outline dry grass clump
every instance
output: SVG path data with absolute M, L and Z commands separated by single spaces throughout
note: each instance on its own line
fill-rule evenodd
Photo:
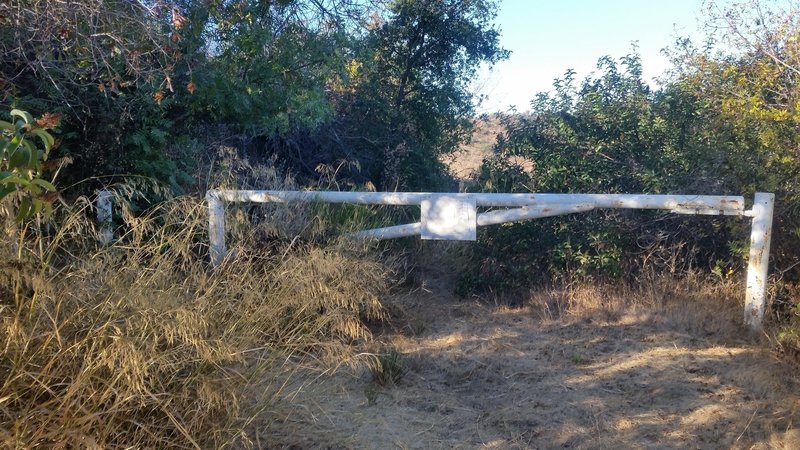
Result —
M 291 368 L 284 363 L 292 355 L 346 357 L 345 342 L 370 335 L 361 320 L 381 317 L 382 311 L 377 295 L 387 287 L 389 268 L 364 249 L 340 244 L 314 245 L 300 238 L 255 242 L 256 232 L 231 237 L 237 252 L 215 271 L 207 265 L 206 207 L 194 198 L 170 200 L 141 217 L 124 212 L 124 234 L 107 248 L 96 245 L 94 224 L 86 218 L 92 207 L 82 199 L 71 210 L 62 209 L 51 222 L 25 225 L 12 243 L 6 234 L 0 250 L 0 411 L 0 446 L 11 448 L 211 448 L 252 446 L 245 431 L 254 420 L 277 413 L 281 406 L 272 401 Z
M 688 327 L 690 331 L 706 335 L 731 336 L 740 335 L 743 329 L 742 320 L 744 288 L 741 282 L 731 279 L 712 278 L 698 273 L 687 273 L 682 276 L 672 276 L 668 274 L 653 274 L 646 276 L 634 283 L 606 283 L 590 280 L 563 280 L 549 288 L 532 290 L 527 301 L 543 320 L 587 320 L 600 323 L 613 323 L 639 315 L 658 321 L 667 321 L 677 326 Z

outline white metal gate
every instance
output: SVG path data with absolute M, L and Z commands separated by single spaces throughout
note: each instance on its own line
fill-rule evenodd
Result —
M 744 322 L 754 330 L 761 329 L 764 314 L 774 199 L 774 193 L 756 193 L 751 210 L 746 210 L 743 196 L 615 194 L 557 194 L 427 193 L 376 192 L 282 191 L 224 190 L 209 190 L 206 196 L 209 209 L 210 260 L 214 266 L 221 264 L 226 254 L 224 215 L 224 202 L 275 202 L 308 201 L 381 205 L 419 205 L 421 209 L 421 222 L 357 232 L 353 237 L 387 239 L 418 235 L 424 239 L 475 240 L 477 226 L 562 215 L 598 209 L 650 209 L 665 210 L 678 214 L 707 215 L 728 215 L 752 218 L 751 238 L 745 300 Z M 506 209 L 477 213 L 477 207 L 505 207 Z

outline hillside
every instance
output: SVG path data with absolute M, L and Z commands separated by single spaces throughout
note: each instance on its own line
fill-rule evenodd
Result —
M 497 136 L 504 132 L 504 128 L 500 121 L 500 117 L 497 113 L 476 118 L 474 122 L 474 128 L 471 141 L 463 145 L 453 154 L 444 156 L 443 160 L 446 164 L 450 173 L 454 175 L 458 180 L 463 180 L 470 179 L 480 166 L 484 159 L 492 155 L 494 146 L 497 140 Z

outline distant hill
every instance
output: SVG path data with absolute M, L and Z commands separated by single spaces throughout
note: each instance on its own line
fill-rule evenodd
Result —
M 484 159 L 492 155 L 494 146 L 498 135 L 504 133 L 504 128 L 500 121 L 500 117 L 497 113 L 475 119 L 475 126 L 472 137 L 471 142 L 462 146 L 459 150 L 452 154 L 445 157 L 444 160 L 450 171 L 458 180 L 465 180 L 470 179 L 482 163 Z
M 475 119 L 475 125 L 471 142 L 465 144 L 457 151 L 451 155 L 443 157 L 443 161 L 454 176 L 458 181 L 472 180 L 485 159 L 493 156 L 498 135 L 502 135 L 505 131 L 505 127 L 501 122 L 501 115 L 496 113 Z M 508 162 L 519 167 L 524 171 L 529 172 L 533 170 L 533 162 L 521 156 L 508 156 Z

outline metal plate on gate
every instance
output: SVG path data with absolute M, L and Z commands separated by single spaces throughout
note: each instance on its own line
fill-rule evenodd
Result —
M 437 195 L 421 200 L 421 240 L 463 240 L 476 241 L 477 215 L 476 199 L 470 197 L 447 195 Z

